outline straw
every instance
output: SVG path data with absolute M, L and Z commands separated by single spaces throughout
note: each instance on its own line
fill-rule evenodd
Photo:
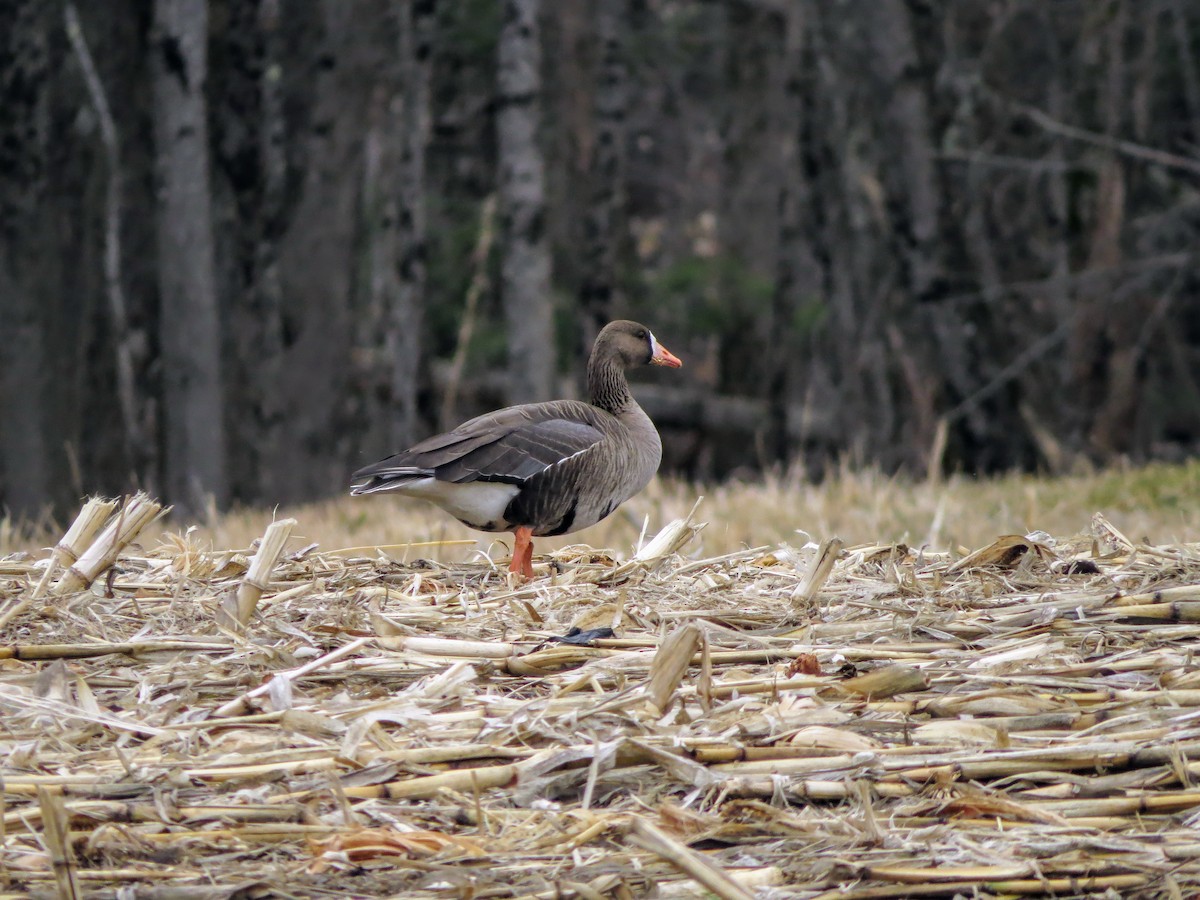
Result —
M 115 562 L 121 552 L 136 539 L 141 530 L 163 513 L 162 506 L 152 500 L 145 493 L 139 493 L 126 500 L 100 536 L 77 559 L 55 585 L 53 594 L 64 595 L 86 588 Z
M 238 590 L 236 598 L 236 621 L 243 626 L 249 622 L 262 595 L 268 588 L 268 582 L 271 571 L 275 566 L 292 531 L 297 523 L 295 519 L 289 518 L 274 522 L 268 526 L 262 538 L 258 549 Z
M 118 506 L 90 502 L 63 539 L 37 559 L 9 559 L 0 574 L 0 601 L 10 637 L 0 649 L 0 715 L 4 716 L 0 872 L 7 896 L 228 895 L 441 897 L 456 891 L 482 896 L 851 897 L 1075 895 L 1191 896 L 1200 892 L 1200 724 L 1200 552 L 1195 544 L 1132 544 L 1110 520 L 1082 521 L 1079 536 L 996 536 L 963 553 L 877 541 L 853 546 L 706 548 L 694 513 L 648 529 L 640 550 L 573 547 L 554 552 L 554 573 L 511 588 L 488 561 L 400 564 L 378 553 L 283 549 L 302 523 L 274 522 L 255 550 L 204 547 L 191 532 L 146 550 L 133 542 L 159 505 L 139 496 Z M 433 533 L 403 533 L 416 546 Z

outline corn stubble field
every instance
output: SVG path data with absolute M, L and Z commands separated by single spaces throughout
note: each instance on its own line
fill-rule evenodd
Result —
M 48 537 L 0 527 L 0 677 L 2 808 L 0 895 L 147 898 L 357 897 L 630 897 L 1191 896 L 1200 890 L 1200 665 L 1200 465 L 1075 475 L 916 484 L 845 472 L 818 486 L 787 479 L 706 490 L 659 482 L 577 543 L 538 541 L 535 580 L 517 584 L 504 570 L 506 547 L 451 525 L 438 512 L 401 500 L 341 501 L 287 511 L 243 512 L 164 532 L 152 498 L 89 502 L 68 530 Z

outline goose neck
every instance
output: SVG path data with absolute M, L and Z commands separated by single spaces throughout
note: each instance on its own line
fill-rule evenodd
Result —
M 587 374 L 589 399 L 593 405 L 612 413 L 618 414 L 636 404 L 630 392 L 624 368 L 616 363 L 612 358 L 604 355 L 594 355 L 589 362 Z

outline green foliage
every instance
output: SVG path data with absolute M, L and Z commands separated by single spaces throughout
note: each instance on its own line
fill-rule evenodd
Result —
M 502 4 L 492 0 L 459 0 L 453 3 L 439 4 L 440 30 L 452 52 L 463 59 L 489 59 L 493 56 L 501 26 Z
M 829 317 L 829 308 L 821 295 L 807 295 L 802 297 L 793 312 L 792 325 L 795 335 L 799 338 L 809 338 L 820 333 Z
M 1154 509 L 1159 510 L 1192 509 L 1200 495 L 1200 461 L 1192 460 L 1180 465 L 1156 464 L 1129 470 L 1107 470 L 1087 482 L 1086 491 L 1087 504 L 1095 509 L 1116 510 Z
M 490 325 L 482 309 L 472 340 L 468 360 L 471 365 L 487 368 L 504 368 L 507 360 L 507 331 L 502 325 Z
M 669 266 L 648 282 L 647 301 L 658 319 L 667 319 L 674 327 L 701 334 L 727 334 L 768 315 L 773 291 L 773 283 L 753 272 L 739 260 L 729 256 L 716 255 L 711 257 L 691 256 Z
M 435 355 L 446 356 L 453 353 L 464 312 L 466 297 L 474 272 L 472 255 L 478 241 L 482 203 L 463 197 L 434 196 L 429 198 L 430 227 L 427 245 L 428 302 L 426 308 L 426 326 L 431 337 Z M 495 330 L 477 327 L 472 342 L 472 356 L 489 341 L 486 333 Z M 483 317 L 489 316 L 490 297 L 481 298 L 477 315 Z M 495 251 L 488 267 L 495 267 Z
M 574 376 L 583 374 L 583 367 L 580 363 L 581 341 L 579 325 L 571 298 L 564 297 L 556 290 L 553 301 L 554 335 L 556 350 L 556 372 L 567 372 Z

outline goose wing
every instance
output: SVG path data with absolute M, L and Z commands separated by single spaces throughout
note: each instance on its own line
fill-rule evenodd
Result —
M 360 470 L 353 475 L 354 493 L 367 493 L 399 486 L 414 479 L 433 476 L 438 481 L 462 484 L 479 481 L 520 485 L 549 468 L 584 453 L 604 441 L 605 433 L 599 412 L 587 404 L 570 400 L 508 408 L 470 420 L 452 431 L 432 437 L 403 452 Z

